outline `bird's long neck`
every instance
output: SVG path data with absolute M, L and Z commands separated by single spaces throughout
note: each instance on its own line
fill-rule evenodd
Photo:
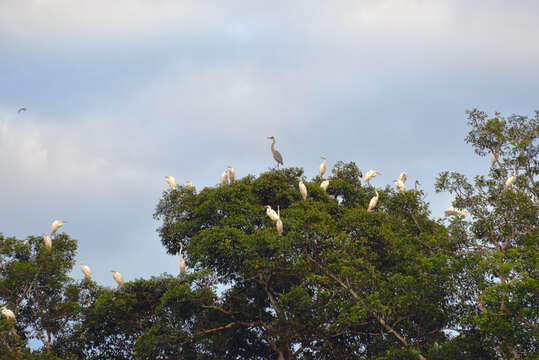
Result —
M 274 151 L 275 139 L 272 139 L 271 150 Z

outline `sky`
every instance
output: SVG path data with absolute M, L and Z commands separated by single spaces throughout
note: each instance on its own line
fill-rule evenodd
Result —
M 238 177 L 260 173 L 274 166 L 268 136 L 275 136 L 285 165 L 303 167 L 308 178 L 316 176 L 322 155 L 327 156 L 329 169 L 339 160 L 356 162 L 363 172 L 372 169 L 383 172 L 371 182 L 383 188 L 405 170 L 408 174 L 408 188 L 419 179 L 435 219 L 441 217 L 453 198 L 434 192 L 434 180 L 441 171 L 458 171 L 470 176 L 487 172 L 491 159 L 478 157 L 464 140 L 468 131 L 465 109 L 478 108 L 488 113 L 532 115 L 539 106 L 539 1 L 386 0 L 356 1 L 277 1 L 80 0 L 0 0 L 0 233 L 21 238 L 48 232 L 53 220 L 64 219 L 69 222 L 60 229 L 79 241 L 77 260 L 90 266 L 98 284 L 114 286 L 110 269 L 121 271 L 126 281 L 167 273 L 178 274 L 178 257 L 166 254 L 156 231 L 160 224 L 151 217 L 159 200 L 168 186 L 164 177 L 172 174 L 181 185 L 190 179 L 198 189 L 216 185 L 227 165 L 233 165 Z M 77 263 L 72 275 L 77 279 L 83 276 Z M 29 110 L 18 114 L 17 110 L 24 106 Z

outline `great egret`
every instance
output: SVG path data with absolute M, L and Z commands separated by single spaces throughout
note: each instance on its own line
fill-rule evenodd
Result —
M 18 114 L 24 111 L 27 111 L 27 108 L 26 107 L 23 107 L 19 108 L 17 112 Z
M 52 248 L 52 244 L 51 239 L 47 234 L 44 234 L 43 237 L 43 241 L 46 248 L 50 250 Z
M 277 214 L 278 218 L 276 222 L 276 229 L 279 236 L 282 236 L 283 230 L 283 224 L 280 218 L 280 209 L 278 206 L 278 210 Z
M 113 276 L 114 280 L 118 283 L 119 287 L 123 286 L 123 276 L 118 272 L 114 270 L 111 270 L 112 273 L 113 271 Z
M 53 236 L 60 227 L 64 225 L 64 224 L 68 222 L 64 220 L 56 220 L 52 223 L 51 227 L 51 230 L 50 235 Z
M 179 256 L 179 262 L 180 274 L 184 275 L 186 272 L 186 265 L 184 259 L 182 255 L 183 246 L 181 242 L 178 242 L 176 243 L 180 245 Z
M 517 173 L 516 170 L 516 166 L 514 169 L 514 175 L 513 175 L 506 180 L 505 185 L 505 190 L 510 189 L 512 186 L 516 181 L 517 177 L 516 178 Z
M 414 190 L 417 191 L 419 186 L 421 185 L 419 181 L 417 179 L 414 184 Z
M 370 179 L 371 179 L 381 174 L 381 172 L 372 170 L 369 170 L 365 175 L 363 181 L 366 183 L 370 181 Z
M 192 189 L 193 187 L 193 185 L 191 181 L 187 181 L 186 184 L 186 188 L 188 189 Z
M 8 319 L 15 320 L 16 320 L 14 313 L 5 306 L 2 306 L 1 308 L 1 312 L 2 316 Z
M 326 170 L 326 166 L 327 164 L 325 155 L 320 158 L 324 160 L 323 161 L 320 166 L 319 169 L 319 175 L 321 179 Z
M 455 208 L 451 206 L 452 207 L 450 207 L 444 211 L 445 215 L 448 216 L 454 215 L 455 216 L 461 216 L 465 217 L 467 215 L 467 211 L 456 208 Z
M 173 191 L 174 190 L 176 189 L 176 181 L 174 177 L 172 176 L 165 176 L 165 178 Z
M 325 180 L 321 182 L 320 187 L 322 189 L 326 192 L 329 185 L 330 180 Z
M 226 169 L 222 174 L 221 176 L 221 180 L 220 184 L 221 186 L 225 186 L 228 182 L 228 177 Z
M 83 263 L 81 263 L 81 269 L 84 274 L 85 275 L 87 279 L 92 280 L 92 274 L 91 270 L 88 266 Z
M 266 209 L 266 213 L 269 218 L 273 221 L 277 221 L 279 217 L 277 213 L 272 209 L 270 205 L 266 205 L 265 207 Z
M 228 166 L 229 174 L 230 183 L 234 183 L 235 181 L 235 171 L 233 167 L 232 166 Z
M 377 189 L 375 189 L 376 196 L 372 197 L 369 203 L 367 211 L 370 212 L 373 210 L 373 209 L 377 204 L 379 197 L 379 192 L 378 194 Z
M 276 141 L 275 142 L 275 138 L 272 136 L 271 136 L 267 138 L 272 140 L 271 149 L 271 151 L 273 155 L 274 160 L 277 162 L 277 168 L 279 167 L 279 163 L 281 165 L 283 165 L 283 159 L 281 154 L 276 150 L 274 146 Z
M 406 182 L 407 178 L 407 174 L 404 172 L 403 172 L 399 175 L 398 179 L 404 183 Z
M 393 181 L 397 188 L 403 193 L 405 192 L 405 189 L 403 181 L 399 180 L 401 179 L 397 179 Z
M 302 180 L 303 179 L 298 179 L 299 184 L 298 184 L 301 195 L 304 201 L 307 197 L 307 189 L 305 185 Z

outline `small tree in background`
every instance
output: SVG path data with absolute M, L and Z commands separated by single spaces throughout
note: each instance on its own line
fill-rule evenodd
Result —
M 454 218 L 449 226 L 452 242 L 458 247 L 450 258 L 455 270 L 451 283 L 456 301 L 459 305 L 458 343 L 481 344 L 495 350 L 495 357 L 510 359 L 536 358 L 537 354 L 539 309 L 538 256 L 538 220 L 539 210 L 537 177 L 539 173 L 538 147 L 539 121 L 539 112 L 532 118 L 515 115 L 503 119 L 497 112 L 491 119 L 482 111 L 475 110 L 467 112 L 471 129 L 466 139 L 480 156 L 495 154 L 488 176 L 476 176 L 471 184 L 463 174 L 445 172 L 440 175 L 436 184 L 436 191 L 447 191 L 455 196 L 454 206 L 468 210 L 470 215 L 470 221 L 460 218 Z M 506 187 L 507 179 L 516 174 L 516 182 L 510 187 Z

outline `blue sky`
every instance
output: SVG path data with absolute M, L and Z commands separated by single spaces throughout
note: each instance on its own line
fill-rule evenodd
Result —
M 276 1 L 260 4 L 250 1 L 130 1 L 0 0 L 0 204 L 0 232 L 21 237 L 45 233 L 54 219 L 69 220 L 63 230 L 80 242 L 78 260 L 90 265 L 99 284 L 113 285 L 110 269 L 121 271 L 126 280 L 178 271 L 178 258 L 166 255 L 155 230 L 160 225 L 151 218 L 155 207 L 167 185 L 164 176 L 175 176 L 179 184 L 191 179 L 197 188 L 216 185 L 227 164 L 235 167 L 237 175 L 257 174 L 273 166 L 267 136 L 274 135 L 286 166 L 302 166 L 309 177 L 316 175 L 321 155 L 327 155 L 329 167 L 339 160 L 355 161 L 363 171 L 375 169 L 383 172 L 372 183 L 384 187 L 405 170 L 409 176 L 408 186 L 420 179 L 435 217 L 440 217 L 452 198 L 434 193 L 433 182 L 439 171 L 450 170 L 472 175 L 488 171 L 489 159 L 478 158 L 463 140 L 467 132 L 464 110 L 476 107 L 488 112 L 531 114 L 539 107 L 539 4 L 535 1 L 370 1 Z M 28 112 L 16 114 L 20 106 L 27 106 Z M 77 266 L 74 277 L 83 277 Z

